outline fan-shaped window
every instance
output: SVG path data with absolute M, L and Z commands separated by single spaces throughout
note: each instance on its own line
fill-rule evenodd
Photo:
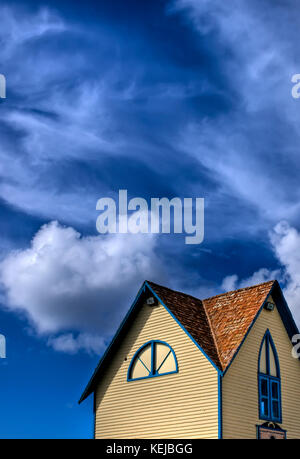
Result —
M 176 373 L 178 370 L 177 362 L 175 354 L 172 348 L 167 343 L 160 341 L 155 341 L 153 340 L 143 345 L 135 354 L 130 364 L 128 372 L 128 380 L 135 380 L 159 376 L 167 374 Z
M 275 346 L 269 330 L 267 330 L 262 341 L 259 354 L 258 371 L 259 397 L 259 414 L 261 419 L 265 419 L 267 420 L 281 422 L 281 394 L 280 371 L 279 362 Z

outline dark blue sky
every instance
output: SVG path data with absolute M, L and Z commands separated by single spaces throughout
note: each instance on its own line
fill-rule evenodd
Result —
M 0 332 L 7 337 L 7 359 L 0 360 L 1 404 L 0 436 L 4 438 L 90 438 L 93 428 L 91 399 L 78 408 L 77 401 L 100 356 L 145 278 L 203 297 L 274 278 L 279 280 L 298 323 L 300 298 L 299 133 L 300 102 L 291 96 L 291 77 L 300 70 L 299 32 L 300 20 L 297 1 L 245 0 L 226 2 L 218 0 L 122 1 L 73 2 L 62 0 L 58 2 L 24 1 L 1 2 L 0 71 L 7 79 L 7 98 L 0 101 Z M 199 246 L 185 245 L 183 235 L 99 235 L 96 230 L 96 201 L 103 196 L 116 197 L 119 189 L 127 189 L 129 197 L 205 197 L 205 239 Z

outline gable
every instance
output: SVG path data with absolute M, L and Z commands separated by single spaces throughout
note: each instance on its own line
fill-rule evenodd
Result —
M 300 361 L 292 357 L 292 345 L 286 325 L 282 319 L 281 305 L 276 293 L 267 297 L 267 301 L 273 301 L 276 305 L 273 311 L 261 310 L 245 339 L 238 353 L 223 377 L 222 388 L 223 434 L 223 438 L 256 438 L 256 425 L 264 423 L 259 418 L 258 395 L 258 375 L 259 355 L 261 344 L 267 330 L 269 331 L 275 346 L 280 368 L 282 399 L 282 422 L 281 427 L 287 431 L 287 438 L 300 438 L 300 427 L 297 421 L 300 410 L 300 388 L 299 384 L 300 374 Z
M 109 363 L 111 357 L 118 348 L 120 342 L 126 334 L 132 322 L 134 322 L 139 310 L 144 303 L 147 297 L 154 295 L 160 303 L 168 312 L 170 320 L 175 320 L 188 337 L 192 340 L 207 359 L 218 371 L 220 366 L 213 336 L 203 308 L 200 300 L 184 294 L 158 285 L 151 282 L 145 281 L 139 291 L 132 305 L 96 368 L 78 403 L 80 403 L 93 392 L 100 377 L 105 368 Z
M 162 305 L 152 306 L 142 304 L 119 344 L 117 350 L 111 355 L 109 363 L 101 374 L 95 386 L 95 434 L 96 438 L 197 438 L 200 434 L 204 438 L 218 438 L 218 372 L 199 349 L 182 328 Z M 128 380 L 128 371 L 133 358 L 143 345 L 153 340 L 166 343 L 171 347 L 175 354 L 178 367 L 178 372 L 162 375 L 157 377 Z

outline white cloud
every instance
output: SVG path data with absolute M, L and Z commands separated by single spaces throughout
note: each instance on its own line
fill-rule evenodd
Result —
M 77 353 L 79 350 L 84 349 L 89 352 L 99 354 L 105 350 L 107 344 L 104 339 L 100 336 L 87 333 L 80 333 L 76 338 L 73 333 L 66 333 L 68 334 L 63 334 L 57 337 L 50 337 L 47 344 L 57 351 L 73 354 Z
M 288 303 L 291 307 L 294 313 L 298 323 L 300 326 L 300 232 L 296 229 L 292 227 L 286 222 L 280 222 L 274 229 L 274 230 L 271 234 L 271 240 L 273 248 L 278 259 L 284 268 L 283 274 L 286 280 L 286 285 L 284 292 Z
M 222 282 L 221 287 L 222 291 L 228 292 L 229 291 L 236 290 L 237 288 L 238 277 L 235 273 L 234 275 L 229 275 L 224 278 Z
M 223 280 L 221 287 L 221 291 L 228 291 L 249 286 L 276 279 L 284 286 L 283 291 L 286 299 L 298 325 L 300 328 L 300 233 L 297 229 L 292 227 L 285 221 L 280 221 L 273 229 L 269 235 L 272 248 L 275 255 L 281 267 L 275 270 L 270 270 L 266 268 L 262 268 L 255 272 L 250 277 L 240 280 L 237 274 L 226 276 Z
M 262 283 L 272 280 L 277 279 L 278 281 L 282 280 L 282 274 L 280 269 L 276 270 L 270 270 L 266 268 L 261 268 L 255 272 L 249 277 L 239 281 L 239 278 L 237 274 L 226 276 L 223 280 L 221 286 L 221 291 L 230 291 L 245 287 Z
M 150 234 L 113 234 L 105 236 L 83 237 L 71 227 L 63 227 L 55 221 L 43 226 L 34 237 L 29 248 L 10 253 L 0 264 L 0 281 L 6 293 L 6 306 L 9 310 L 25 314 L 38 334 L 50 337 L 49 342 L 54 348 L 71 352 L 82 347 L 92 350 L 102 346 L 102 340 L 111 336 L 142 282 L 147 278 L 154 279 L 160 278 L 162 274 L 159 260 L 155 253 L 156 238 Z M 80 334 L 76 336 L 70 333 L 76 331 Z M 54 335 L 60 332 L 60 336 Z

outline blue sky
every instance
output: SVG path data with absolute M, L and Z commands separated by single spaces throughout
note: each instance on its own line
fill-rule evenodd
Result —
M 296 319 L 300 323 L 300 243 L 299 130 L 300 102 L 291 96 L 291 75 L 299 73 L 300 51 L 298 47 L 300 19 L 297 1 L 260 0 L 224 2 L 219 0 L 135 1 L 61 2 L 22 1 L 1 2 L 0 71 L 7 79 L 7 98 L 0 101 L 0 332 L 7 337 L 7 358 L 0 361 L 1 383 L 0 402 L 1 406 L 0 437 L 9 438 L 91 438 L 93 427 L 91 399 L 78 407 L 77 401 L 97 362 L 141 284 L 146 278 L 203 298 L 226 290 L 278 278 Z M 205 239 L 200 246 L 184 245 L 184 235 L 99 235 L 96 230 L 96 201 L 103 196 L 117 197 L 118 189 L 127 189 L 129 197 L 205 197 Z

